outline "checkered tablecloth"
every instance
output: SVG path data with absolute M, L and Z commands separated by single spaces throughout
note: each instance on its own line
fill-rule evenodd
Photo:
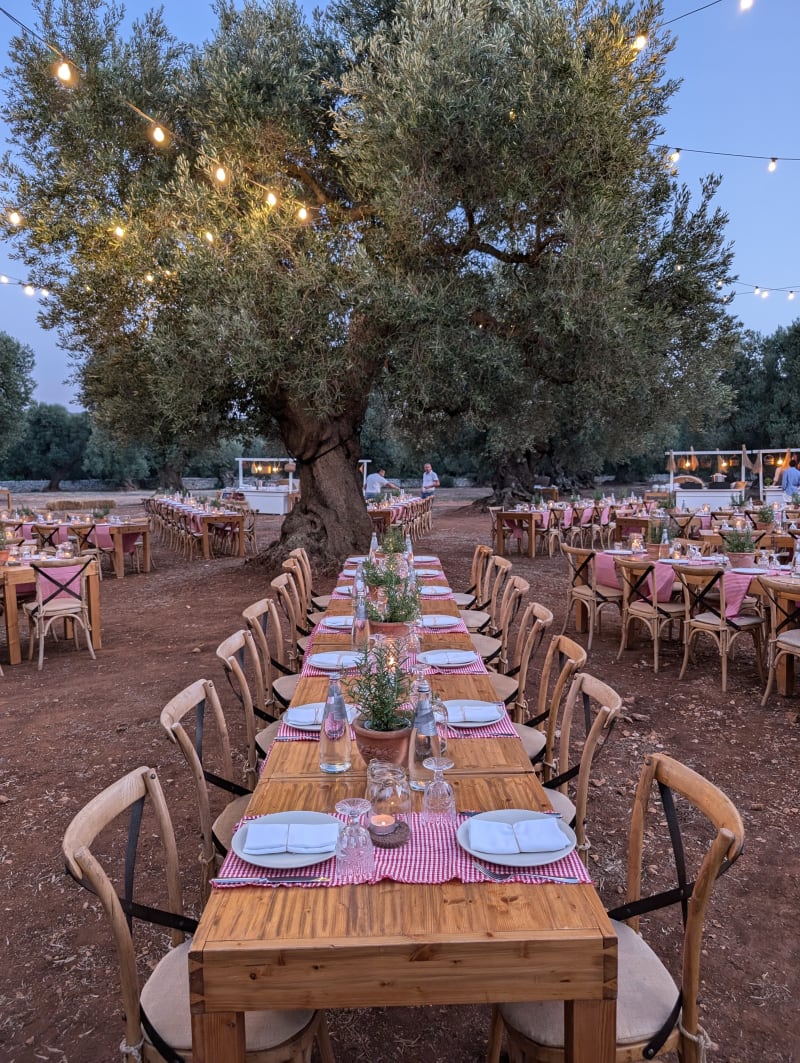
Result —
M 408 818 L 411 836 L 407 844 L 396 849 L 375 848 L 375 870 L 370 883 L 376 883 L 384 879 L 404 883 L 436 884 L 456 880 L 466 883 L 491 882 L 476 866 L 472 857 L 457 843 L 455 827 L 423 825 L 421 814 L 413 813 Z M 295 870 L 280 869 L 272 870 L 253 865 L 240 858 L 231 850 L 225 858 L 217 880 L 212 881 L 216 888 L 231 888 L 251 884 L 271 887 L 282 885 L 281 879 Z M 494 863 L 486 865 L 501 873 L 510 873 L 509 881 L 532 884 L 542 881 L 541 875 L 572 876 L 587 884 L 592 881 L 577 853 L 574 849 L 565 857 L 537 868 L 517 869 Z M 321 862 L 295 871 L 299 874 L 319 875 L 329 881 L 292 884 L 303 888 L 338 885 L 335 856 Z M 463 823 L 468 817 L 459 813 L 456 825 Z M 232 877 L 238 882 L 226 884 L 218 880 Z

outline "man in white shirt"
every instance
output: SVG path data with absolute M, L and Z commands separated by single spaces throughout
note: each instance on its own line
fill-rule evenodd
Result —
M 425 499 L 434 495 L 436 488 L 440 486 L 439 480 L 437 474 L 433 471 L 430 463 L 425 463 L 422 481 L 421 497 Z
M 368 475 L 365 484 L 365 497 L 368 499 L 377 497 L 385 489 L 399 490 L 399 486 L 385 478 L 385 469 L 379 469 L 378 471 Z

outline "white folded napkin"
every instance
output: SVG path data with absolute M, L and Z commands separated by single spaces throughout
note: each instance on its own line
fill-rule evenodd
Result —
M 286 710 L 285 719 L 287 723 L 302 726 L 310 726 L 316 724 L 321 724 L 325 704 L 321 704 L 314 706 L 303 706 L 291 707 Z
M 500 855 L 509 855 L 519 853 L 551 852 L 562 849 L 566 844 L 566 839 L 558 824 L 558 818 L 554 816 L 547 816 L 541 818 L 517 821 L 513 824 L 477 818 L 470 820 L 469 826 L 470 846 L 478 851 Z
M 477 655 L 473 651 L 459 650 L 435 650 L 433 651 L 427 651 L 423 656 L 423 662 L 427 661 L 430 665 L 458 667 L 472 663 L 477 659 Z
M 268 855 L 286 852 L 301 854 L 331 852 L 335 849 L 339 831 L 339 825 L 335 823 L 269 823 L 258 822 L 249 824 L 243 852 L 249 855 Z
M 449 704 L 447 705 L 449 719 L 458 722 L 488 722 L 496 720 L 499 714 L 499 709 L 495 705 L 479 706 L 461 705 L 453 706 Z

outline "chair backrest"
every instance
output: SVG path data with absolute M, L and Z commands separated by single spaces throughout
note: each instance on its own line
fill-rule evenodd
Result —
M 309 633 L 303 621 L 308 620 L 303 609 L 299 591 L 293 573 L 284 571 L 273 579 L 270 584 L 277 597 L 278 603 L 287 621 L 289 637 L 289 663 L 295 672 L 299 671 L 302 655 L 297 643 L 298 637 Z
M 685 620 L 700 612 L 714 614 L 721 622 L 726 616 L 727 605 L 725 595 L 724 571 L 721 567 L 680 565 L 675 567 L 676 574 L 682 585 L 684 598 Z
M 143 766 L 130 772 L 97 795 L 73 818 L 64 835 L 62 847 L 68 871 L 76 881 L 97 895 L 109 920 L 118 957 L 125 1021 L 125 1042 L 127 1046 L 136 1046 L 142 1039 L 137 966 L 137 954 L 132 935 L 132 917 L 126 913 L 127 902 L 134 901 L 135 864 L 140 837 L 148 843 L 148 870 L 157 867 L 156 856 L 159 851 L 166 892 L 166 911 L 180 917 L 183 913 L 177 846 L 165 798 L 155 771 Z M 125 862 L 118 875 L 109 874 L 106 869 L 93 852 L 94 840 L 120 816 L 130 810 L 127 845 L 122 847 Z M 180 944 L 186 936 L 182 930 L 173 928 L 171 934 L 173 947 Z M 146 806 L 149 812 L 146 831 L 139 831 Z M 155 833 L 160 839 L 160 849 L 151 844 Z M 121 898 L 114 885 L 115 881 L 122 885 Z
M 562 553 L 566 560 L 569 568 L 570 586 L 587 585 L 594 587 L 594 566 L 593 561 L 596 552 L 592 549 L 570 546 L 563 542 L 560 545 Z
M 621 710 L 622 704 L 621 696 L 609 686 L 589 673 L 581 672 L 573 678 L 560 715 L 553 713 L 548 720 L 547 739 L 544 762 L 549 774 L 545 786 L 567 794 L 571 780 L 575 779 L 575 828 L 579 850 L 584 860 L 588 845 L 586 834 L 586 810 L 590 775 L 594 756 L 605 743 Z M 580 754 L 576 759 L 573 750 L 580 745 Z
M 165 705 L 160 714 L 160 722 L 171 741 L 177 744 L 187 762 L 192 776 L 200 821 L 201 844 L 200 861 L 202 869 L 201 887 L 204 900 L 208 896 L 209 882 L 215 871 L 216 853 L 212 829 L 213 819 L 209 798 L 208 783 L 213 783 L 233 793 L 240 793 L 245 790 L 234 782 L 234 768 L 228 731 L 221 704 L 213 683 L 205 678 L 196 681 L 176 695 Z M 220 765 L 221 775 L 209 773 L 204 757 L 204 749 L 207 745 L 209 722 L 214 728 L 217 746 L 215 759 Z
M 537 602 L 528 602 L 519 625 L 513 654 L 508 663 L 507 674 L 518 678 L 518 688 L 513 710 L 514 720 L 523 723 L 527 707 L 526 686 L 529 667 L 554 620 L 553 612 Z
M 498 604 L 497 616 L 492 621 L 493 627 L 501 641 L 500 666 L 500 672 L 506 672 L 508 665 L 508 648 L 510 628 L 516 617 L 521 606 L 523 597 L 527 594 L 530 588 L 529 582 L 520 576 L 509 576 L 504 585 L 502 595 Z
M 53 559 L 32 561 L 31 566 L 35 574 L 37 612 L 41 615 L 56 612 L 60 613 L 68 609 L 79 612 L 86 607 L 86 569 L 94 562 L 92 557 L 76 559 Z
M 487 569 L 486 578 L 488 597 L 484 607 L 489 613 L 492 620 L 490 624 L 490 630 L 496 630 L 496 620 L 504 586 L 510 575 L 512 564 L 510 560 L 498 555 L 492 555 Z
M 273 598 L 264 598 L 245 608 L 241 614 L 258 650 L 265 687 L 265 700 L 268 708 L 273 708 L 276 704 L 272 685 L 275 678 L 293 674 L 290 665 L 277 606 Z
M 561 634 L 552 636 L 542 666 L 537 696 L 536 714 L 530 723 L 545 730 L 551 717 L 557 716 L 560 704 L 570 681 L 576 672 L 584 667 L 587 659 L 587 652 L 584 647 L 566 635 Z M 550 769 L 545 763 L 543 778 L 549 778 Z
M 255 787 L 257 776 L 256 716 L 271 723 L 274 718 L 266 712 L 265 689 L 259 654 L 252 636 L 248 630 L 241 629 L 220 643 L 216 650 L 216 656 L 222 663 L 227 681 L 244 713 L 246 730 L 247 752 L 245 774 L 245 783 L 249 790 Z
M 311 585 L 307 578 L 306 572 L 300 558 L 291 555 L 282 562 L 282 569 L 291 576 L 294 585 L 291 590 L 298 616 L 299 633 L 305 635 L 310 633 L 313 625 L 309 623 L 309 615 L 312 611 Z
M 471 568 L 470 584 L 467 592 L 476 595 L 476 599 L 483 582 L 484 575 L 492 554 L 492 548 L 483 544 L 479 544 L 474 550 Z
M 310 613 L 312 609 L 313 581 L 312 571 L 309 557 L 305 549 L 301 547 L 291 550 L 286 561 L 291 560 L 295 563 L 296 570 L 299 574 L 302 588 L 304 601 L 306 605 L 306 611 Z M 284 562 L 284 567 L 286 567 L 286 562 Z
M 758 580 L 767 609 L 770 643 L 774 643 L 775 639 L 800 624 L 800 607 L 795 600 L 789 600 L 786 595 L 787 589 L 786 582 L 762 576 Z
M 719 876 L 733 865 L 743 851 L 744 829 L 740 815 L 728 797 L 713 784 L 688 767 L 664 754 L 651 752 L 644 760 L 633 805 L 629 840 L 626 899 L 624 904 L 609 914 L 639 931 L 639 918 L 635 907 L 642 897 L 643 871 L 656 867 L 673 866 L 678 868 L 678 886 L 683 894 L 684 940 L 681 984 L 682 1000 L 681 1025 L 693 1037 L 698 1029 L 698 995 L 703 927 L 714 885 Z M 654 860 L 651 852 L 645 852 L 645 838 L 650 848 L 657 837 L 664 837 L 665 828 L 675 854 L 675 861 Z M 702 832 L 700 844 L 684 847 L 680 839 L 681 818 L 694 836 Z M 684 860 L 691 861 L 694 851 L 700 854 L 693 862 L 696 873 L 691 891 L 687 884 L 691 881 L 689 868 L 684 869 Z M 701 827 L 697 813 L 704 817 L 711 829 L 710 834 Z M 653 800 L 655 786 L 661 801 Z M 688 815 L 681 816 L 684 801 Z

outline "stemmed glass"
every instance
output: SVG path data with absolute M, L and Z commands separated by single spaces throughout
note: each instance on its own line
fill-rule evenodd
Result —
M 456 812 L 454 795 L 451 785 L 444 779 L 444 772 L 453 767 L 454 762 L 447 757 L 427 757 L 423 762 L 423 766 L 433 772 L 433 779 L 424 787 L 422 819 L 424 824 L 433 826 L 437 825 L 444 826 L 455 825 Z
M 335 808 L 338 813 L 347 817 L 347 823 L 340 829 L 336 849 L 336 868 L 338 880 L 343 883 L 356 883 L 370 880 L 374 873 L 374 849 L 372 840 L 367 829 L 359 823 L 359 819 L 371 810 L 371 802 L 363 798 L 347 798 L 336 803 Z

